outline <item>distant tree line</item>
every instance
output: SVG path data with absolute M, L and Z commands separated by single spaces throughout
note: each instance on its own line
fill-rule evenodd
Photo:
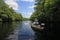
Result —
M 30 20 L 34 21 L 35 17 L 36 18 L 40 21 L 38 22 L 60 22 L 60 0 L 35 0 L 36 3 L 35 4 L 36 7 L 34 7 L 34 11 L 35 10 L 32 15 L 31 14 Z
M 4 22 L 9 21 L 7 22 L 12 21 L 21 21 L 23 17 L 22 16 L 20 13 L 16 13 L 12 8 L 8 8 L 10 7 L 2 0 L 0 0 L 0 21 L 6 21 Z
M 23 16 L 23 21 L 29 21 L 31 19 L 28 18 L 24 18 Z

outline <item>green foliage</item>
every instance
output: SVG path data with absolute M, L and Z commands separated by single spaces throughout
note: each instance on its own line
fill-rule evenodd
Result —
M 36 18 L 38 18 L 39 21 L 51 21 L 49 22 L 54 21 L 55 22 L 60 21 L 60 7 L 59 3 L 60 5 L 60 0 L 36 0 L 35 3 L 36 1 L 35 5 L 37 6 L 33 9 L 35 9 L 35 12 L 31 15 L 30 19 L 33 20 Z
M 23 18 L 23 21 L 29 21 L 31 19 L 27 18 Z
M 11 8 L 8 8 L 10 7 L 6 4 L 5 3 L 3 0 L 0 0 L 0 21 L 18 21 L 22 20 L 22 15 L 17 13 Z

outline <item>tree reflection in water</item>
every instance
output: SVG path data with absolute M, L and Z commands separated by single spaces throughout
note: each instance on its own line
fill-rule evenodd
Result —
M 60 39 L 59 35 L 60 37 L 60 23 L 46 23 L 45 27 L 44 32 L 40 33 L 42 32 L 38 33 L 35 33 L 34 38 L 36 40 L 56 40 Z M 18 23 L 18 26 L 16 22 L 12 22 L 14 23 L 0 23 L 0 40 L 7 40 L 9 39 L 5 39 L 11 34 L 13 34 L 13 33 L 15 29 L 15 28 L 19 26 L 20 27 L 20 23 Z M 24 27 L 22 30 L 22 32 L 24 28 L 25 29 Z M 20 30 L 20 28 L 18 29 Z M 29 40 L 31 40 L 30 38 Z M 24 26 L 25 28 L 25 25 Z M 22 26 L 21 25 L 21 27 L 22 27 Z M 28 26 L 27 25 L 27 27 L 28 27 Z M 29 30 L 28 31 L 29 33 Z
M 41 32 L 39 33 L 35 33 L 36 37 L 35 40 L 59 40 L 60 39 L 59 35 L 60 37 L 60 23 L 47 23 L 46 26 L 45 30 L 42 34 Z
M 16 28 L 16 23 L 15 22 L 9 23 L 8 22 L 4 23 L 1 22 L 0 25 L 0 40 L 8 40 L 6 38 L 11 34 L 13 34 L 14 28 L 15 26 Z

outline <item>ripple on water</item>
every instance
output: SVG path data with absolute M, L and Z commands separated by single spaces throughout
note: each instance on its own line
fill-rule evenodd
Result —
M 35 36 L 33 31 L 30 26 L 31 26 L 29 23 L 29 22 L 22 24 L 22 29 L 19 29 L 18 38 L 18 40 L 34 40 L 34 38 Z

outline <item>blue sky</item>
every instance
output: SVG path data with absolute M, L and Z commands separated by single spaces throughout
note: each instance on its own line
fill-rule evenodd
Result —
M 5 3 L 9 5 L 9 7 L 11 7 L 17 12 L 22 14 L 23 16 L 24 17 L 29 18 L 34 11 L 34 6 L 35 8 L 34 3 L 35 3 L 34 0 L 5 0 Z

